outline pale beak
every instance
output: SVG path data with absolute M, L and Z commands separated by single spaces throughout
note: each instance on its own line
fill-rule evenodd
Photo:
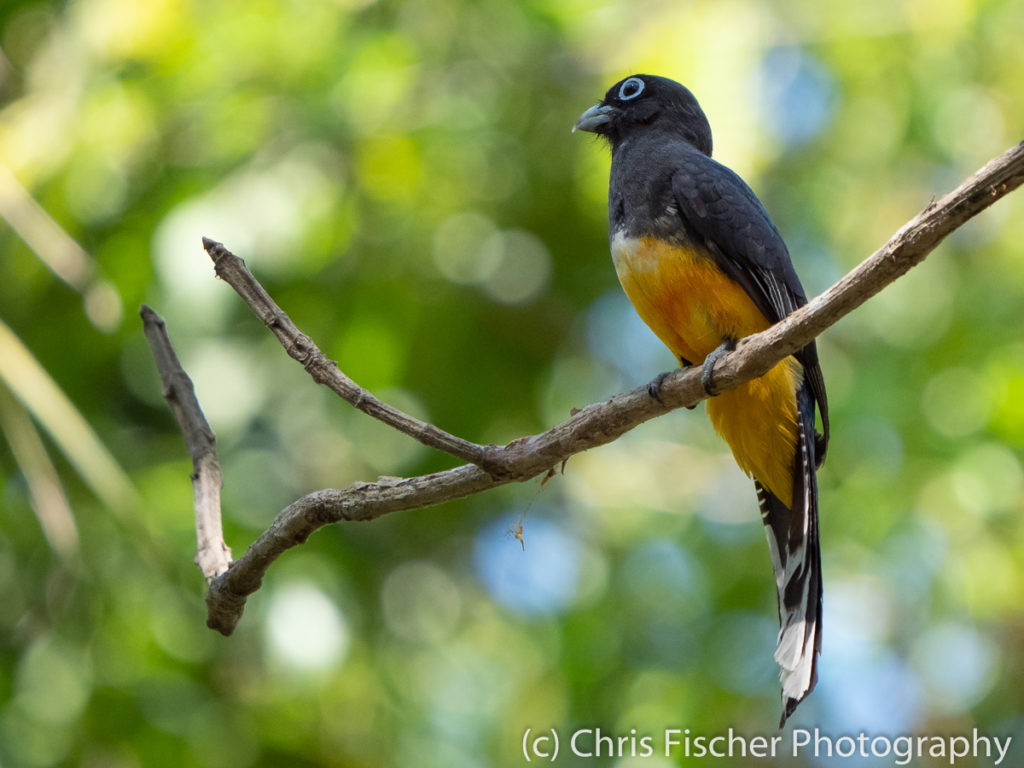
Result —
M 599 103 L 586 110 L 579 118 L 573 127 L 572 132 L 577 130 L 595 133 L 603 133 L 603 127 L 610 123 L 614 117 L 619 111 L 616 107 Z

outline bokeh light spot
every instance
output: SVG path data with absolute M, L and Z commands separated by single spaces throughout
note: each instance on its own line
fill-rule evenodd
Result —
M 439 271 L 450 281 L 461 284 L 477 284 L 491 276 L 499 263 L 502 254 L 494 250 L 483 251 L 482 246 L 496 231 L 490 219 L 478 213 L 468 211 L 452 215 L 442 222 L 435 232 L 433 250 L 434 262 Z
M 484 292 L 495 300 L 507 304 L 518 304 L 528 301 L 538 295 L 545 288 L 550 273 L 551 259 L 546 246 L 533 234 L 524 230 L 511 229 L 495 233 L 481 247 L 482 254 L 497 253 L 497 266 L 483 282 Z
M 296 582 L 279 589 L 271 598 L 264 627 L 267 642 L 272 655 L 288 667 L 307 672 L 314 672 L 333 668 L 345 658 L 349 644 L 349 629 L 344 616 L 332 600 L 318 587 L 306 582 Z
M 927 698 L 930 707 L 938 713 L 949 715 L 967 710 L 983 697 L 995 681 L 998 667 L 998 652 L 990 641 L 969 625 L 951 622 L 944 622 L 928 629 L 915 644 L 912 655 L 914 665 L 929 694 Z
M 43 637 L 32 644 L 21 660 L 16 673 L 14 691 L 18 707 L 34 719 L 55 725 L 68 723 L 76 719 L 87 703 L 92 689 L 90 668 L 86 659 L 49 637 Z
M 923 394 L 921 405 L 924 414 L 931 426 L 944 435 L 951 438 L 964 437 L 981 429 L 989 418 L 992 408 L 991 392 L 982 376 L 973 369 L 958 366 L 944 369 L 936 373 L 928 382 Z
M 512 612 L 525 616 L 540 616 L 562 613 L 572 604 L 577 592 L 580 568 L 579 543 L 558 526 L 540 517 L 532 515 L 524 521 L 525 551 L 509 533 L 521 522 L 517 517 L 504 518 L 480 529 L 474 543 L 474 563 L 478 577 L 495 600 Z
M 805 51 L 789 46 L 771 49 L 764 57 L 761 68 L 761 93 L 765 103 L 769 124 L 780 141 L 789 145 L 802 144 L 816 137 L 826 126 L 832 115 L 832 102 L 833 80 L 829 72 L 819 60 Z
M 971 449 L 956 464 L 951 476 L 952 484 L 957 501 L 966 509 L 976 513 L 991 513 L 998 510 L 1021 509 L 1021 501 L 1024 490 L 1024 476 L 1018 457 L 1006 446 L 994 443 L 987 443 Z
M 208 420 L 218 426 L 218 431 L 234 429 L 243 425 L 253 416 L 263 399 L 266 382 L 258 373 L 252 358 L 252 349 L 242 345 L 219 341 L 209 341 L 185 357 L 184 363 L 195 384 L 196 391 Z

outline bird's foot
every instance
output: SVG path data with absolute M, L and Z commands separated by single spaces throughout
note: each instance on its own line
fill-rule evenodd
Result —
M 664 404 L 660 393 L 664 380 L 673 372 L 669 371 L 660 373 L 648 383 L 647 388 L 649 396 L 661 404 Z M 684 406 L 690 410 L 695 409 L 695 405 Z M 684 362 L 684 367 L 689 367 L 689 364 Z
M 720 393 L 714 382 L 714 367 L 718 360 L 725 355 L 735 350 L 737 342 L 737 338 L 733 336 L 726 336 L 718 347 L 707 355 L 702 365 L 701 378 L 701 382 L 707 396 L 715 396 Z
M 664 381 L 670 372 L 661 372 L 647 384 L 647 391 L 650 397 L 662 404 L 664 404 L 660 394 L 661 388 Z

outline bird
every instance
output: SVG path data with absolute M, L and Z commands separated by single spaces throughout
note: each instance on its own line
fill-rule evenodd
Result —
M 582 112 L 573 129 L 603 136 L 611 148 L 608 206 L 610 251 L 618 279 L 637 313 L 684 367 L 700 364 L 710 422 L 729 445 L 738 466 L 753 479 L 774 570 L 780 628 L 774 658 L 779 666 L 783 707 L 780 728 L 816 685 L 822 634 L 822 591 L 817 472 L 825 457 L 829 436 L 828 407 L 824 381 L 814 341 L 783 360 L 760 377 L 720 393 L 714 383 L 714 364 L 742 338 L 764 330 L 808 302 L 784 241 L 762 203 L 738 174 L 712 158 L 712 135 L 708 119 L 689 88 L 662 76 L 635 74 L 614 84 L 599 103 Z M 656 399 L 663 375 L 653 380 L 648 390 Z M 816 428 L 816 409 L 821 418 L 821 433 Z

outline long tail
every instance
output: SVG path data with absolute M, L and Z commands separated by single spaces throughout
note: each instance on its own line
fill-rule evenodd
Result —
M 794 467 L 793 504 L 791 510 L 766 488 L 755 481 L 760 508 L 768 539 L 776 579 L 780 625 L 778 644 L 774 657 L 781 668 L 780 676 L 784 708 L 780 723 L 781 728 L 800 702 L 813 690 L 817 681 L 817 659 L 821 649 L 822 590 L 815 449 L 814 402 L 805 382 L 797 392 L 799 444 Z

